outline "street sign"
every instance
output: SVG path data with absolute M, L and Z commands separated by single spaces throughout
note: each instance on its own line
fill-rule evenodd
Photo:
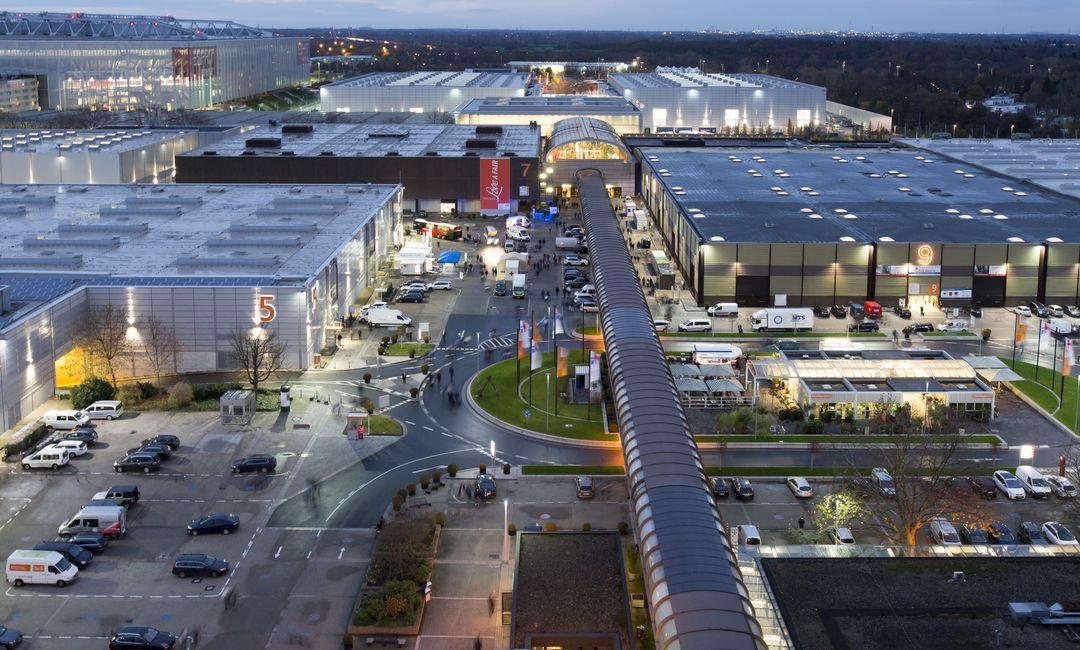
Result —
M 382 395 L 378 397 L 378 405 L 380 409 L 387 409 L 390 405 L 390 395 Z

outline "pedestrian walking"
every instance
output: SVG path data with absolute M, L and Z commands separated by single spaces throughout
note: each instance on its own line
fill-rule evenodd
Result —
M 798 524 L 800 530 L 805 528 L 805 524 L 806 522 L 804 517 L 800 516 L 798 520 Z
M 403 384 L 407 383 L 407 377 L 406 373 L 402 373 L 401 378 Z
M 454 368 L 451 364 L 448 369 L 450 380 L 452 382 L 454 378 Z
M 436 371 L 435 376 L 435 380 L 437 384 L 441 384 L 441 371 Z

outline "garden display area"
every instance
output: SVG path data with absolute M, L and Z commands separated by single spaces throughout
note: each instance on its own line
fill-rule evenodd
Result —
M 1011 382 L 1012 386 L 1036 403 L 1057 420 L 1074 432 L 1080 433 L 1080 422 L 1077 417 L 1078 381 L 1074 376 L 1062 377 L 1058 370 L 1044 367 L 1038 368 L 1033 364 L 1018 361 L 1014 363 L 1009 357 L 999 357 L 1002 361 L 1026 380 Z
M 424 603 L 424 590 L 431 573 L 442 519 L 436 515 L 397 518 L 383 527 L 369 565 L 364 587 L 361 591 L 348 631 L 349 635 L 380 634 L 417 634 L 421 622 Z
M 554 353 L 542 354 L 542 367 L 532 372 L 530 402 L 529 373 L 530 360 L 512 358 L 489 366 L 476 375 L 471 384 L 470 393 L 477 406 L 496 418 L 523 429 L 581 440 L 617 440 L 616 436 L 606 433 L 601 405 L 570 404 L 562 394 L 566 390 L 559 390 L 569 378 L 555 378 Z M 568 367 L 587 362 L 587 355 L 580 350 L 569 350 Z M 554 395 L 559 395 L 556 416 Z M 517 366 L 520 362 L 520 382 Z

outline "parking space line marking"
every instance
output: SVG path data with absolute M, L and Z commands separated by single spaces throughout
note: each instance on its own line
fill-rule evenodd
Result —
M 409 425 L 411 426 L 415 426 L 416 424 L 416 423 L 411 421 L 405 420 L 404 422 Z
M 428 431 L 432 431 L 433 433 L 434 429 L 432 427 L 424 425 L 422 428 Z

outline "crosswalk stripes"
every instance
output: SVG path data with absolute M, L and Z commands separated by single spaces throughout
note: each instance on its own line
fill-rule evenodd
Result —
M 512 345 L 515 343 L 515 337 L 509 336 L 497 336 L 499 337 L 490 338 L 483 341 L 480 345 L 480 349 L 489 350 Z

